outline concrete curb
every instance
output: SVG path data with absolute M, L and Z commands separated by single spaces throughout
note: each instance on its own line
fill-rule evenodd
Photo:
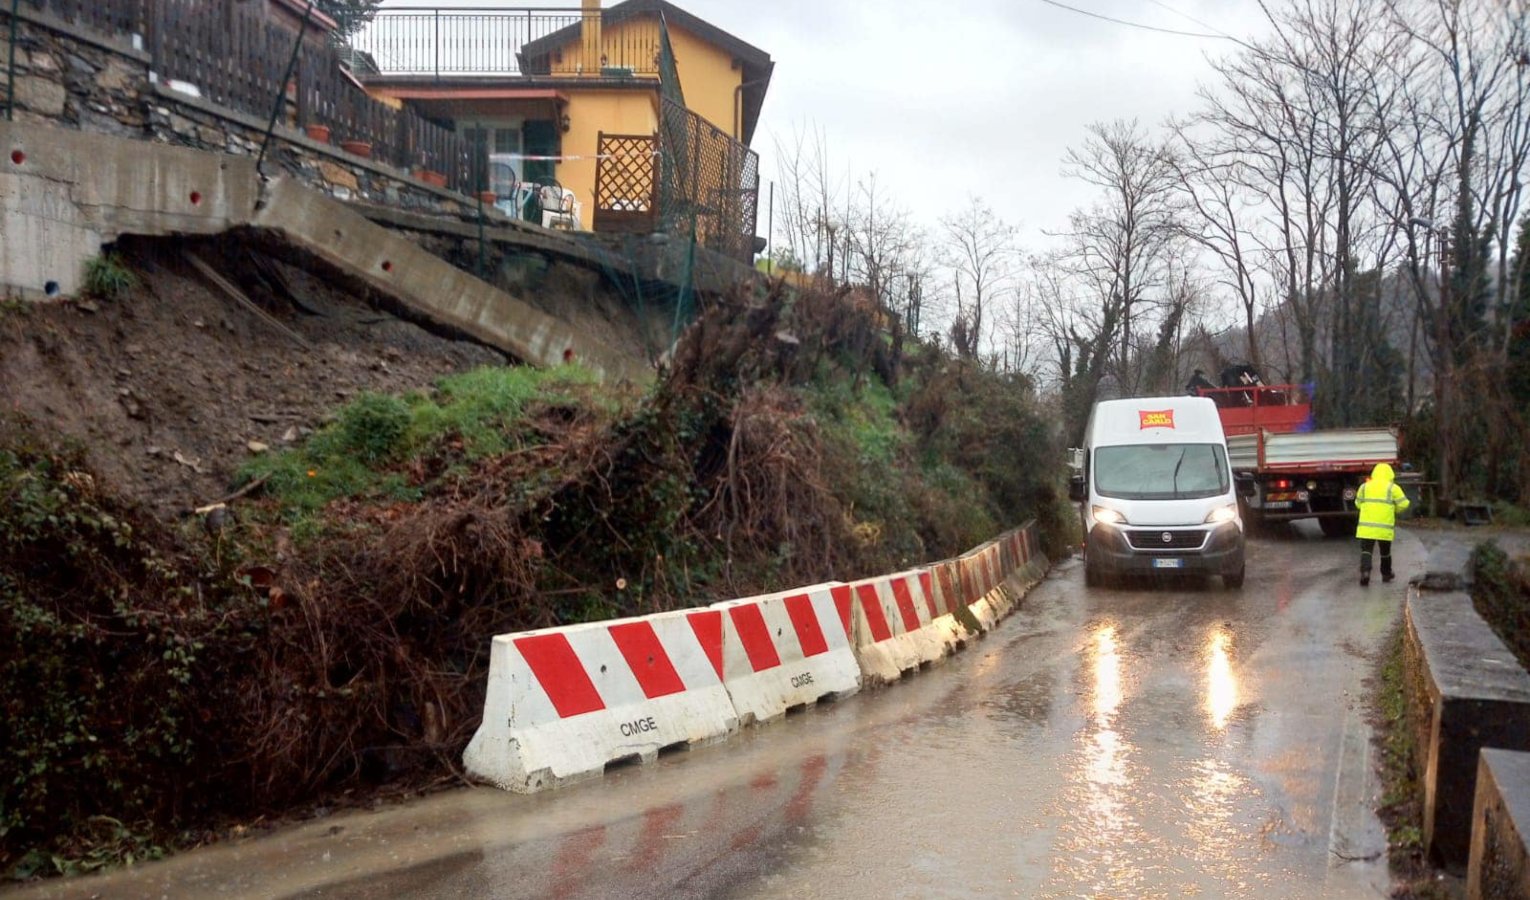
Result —
M 1530 808 L 1530 754 L 1485 748 L 1481 754 L 1477 777 L 1468 872 L 1467 893 L 1469 900 L 1487 900 L 1491 898 L 1530 897 Z
M 1472 806 L 1476 791 L 1480 752 L 1486 747 L 1530 751 L 1530 676 L 1475 610 L 1470 595 L 1459 592 L 1422 592 L 1410 587 L 1404 618 L 1404 656 L 1410 716 L 1422 758 L 1423 836 L 1426 852 L 1444 867 L 1457 870 L 1467 863 L 1471 842 Z

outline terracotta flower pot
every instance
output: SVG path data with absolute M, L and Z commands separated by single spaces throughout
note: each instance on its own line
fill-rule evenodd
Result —
M 446 183 L 446 174 L 431 170 L 421 167 L 417 167 L 414 174 L 416 178 L 425 183 L 438 187 L 445 187 Z
M 497 201 L 497 194 L 492 191 L 482 191 L 478 193 L 478 198 L 482 204 L 491 206 Z
M 307 136 L 316 141 L 323 143 L 329 143 L 331 138 L 331 130 L 328 126 L 320 125 L 307 125 L 306 130 Z
M 340 143 L 341 149 L 348 153 L 364 158 L 371 158 L 372 146 L 368 141 L 347 140 Z

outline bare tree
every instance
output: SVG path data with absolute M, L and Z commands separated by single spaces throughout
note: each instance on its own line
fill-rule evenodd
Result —
M 1176 172 L 1167 150 L 1132 121 L 1090 125 L 1085 142 L 1065 153 L 1064 172 L 1099 189 L 1099 199 L 1092 207 L 1073 213 L 1056 263 L 1065 268 L 1089 311 L 1075 309 L 1069 329 L 1073 368 L 1064 381 L 1065 407 L 1073 430 L 1079 432 L 1107 371 L 1115 376 L 1123 393 L 1136 393 L 1142 380 L 1133 338 L 1138 317 L 1146 314 L 1154 291 L 1162 287 L 1172 249 L 1180 233 L 1175 202 Z
M 1516 318 L 1510 304 L 1513 229 L 1523 198 L 1525 171 L 1530 152 L 1530 23 L 1523 0 L 1502 3 L 1491 0 L 1391 0 L 1389 7 L 1393 28 L 1407 39 L 1411 53 L 1391 65 L 1402 92 L 1397 114 L 1387 132 L 1382 177 L 1389 188 L 1391 217 L 1405 240 L 1406 271 L 1417 306 L 1415 320 L 1430 323 L 1422 332 L 1432 368 L 1437 474 L 1443 496 L 1452 496 L 1467 464 L 1468 431 L 1488 431 L 1497 436 L 1487 448 L 1488 469 L 1497 469 L 1497 458 L 1508 452 L 1509 436 L 1484 424 L 1496 416 L 1491 410 L 1514 402 L 1500 392 L 1500 381 L 1486 373 L 1503 368 Z M 1462 391 L 1471 389 L 1479 402 L 1462 404 Z
M 834 281 L 836 254 L 844 238 L 844 224 L 840 212 L 847 197 L 843 182 L 832 172 L 826 135 L 817 124 L 811 124 L 804 130 L 794 126 L 790 141 L 784 142 L 778 137 L 775 142 L 780 190 L 778 200 L 780 211 L 777 221 L 782 246 L 786 255 L 802 264 L 810 272 Z
M 1249 231 L 1249 221 L 1258 213 L 1253 207 L 1257 201 L 1247 185 L 1254 178 L 1236 145 L 1212 129 L 1210 141 L 1193 140 L 1188 132 L 1193 125 L 1180 124 L 1172 127 L 1176 141 L 1172 159 L 1187 211 L 1180 224 L 1182 237 L 1210 255 L 1220 273 L 1215 282 L 1232 293 L 1241 303 L 1250 364 L 1263 368 L 1257 332 L 1260 292 L 1257 278 L 1259 261 L 1258 245 Z
M 887 323 L 893 339 L 892 373 L 895 378 L 900 364 L 905 335 L 921 327 L 925 300 L 925 287 L 931 268 L 928 237 L 913 222 L 908 212 L 893 202 L 874 172 L 858 182 L 844 227 L 845 249 L 848 280 L 863 287 L 887 314 Z
M 942 219 L 945 261 L 950 272 L 954 293 L 953 339 L 959 354 L 968 357 L 977 357 L 984 342 L 989 307 L 999 295 L 1009 289 L 1013 281 L 1017 252 L 1014 228 L 1002 220 L 979 197 L 971 196 L 961 210 Z

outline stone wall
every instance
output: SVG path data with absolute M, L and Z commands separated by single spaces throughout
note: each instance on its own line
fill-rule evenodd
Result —
M 258 156 L 265 133 L 267 120 L 218 106 L 187 92 L 188 86 L 158 81 L 151 73 L 152 59 L 126 39 L 106 37 L 25 7 L 21 8 L 15 71 L 15 122 L 47 124 L 122 137 L 134 137 L 244 157 Z M 312 139 L 284 123 L 277 124 L 267 155 L 266 172 L 284 172 L 339 199 L 369 202 L 436 216 L 459 218 L 476 216 L 477 205 L 462 195 L 429 184 L 382 163 L 349 154 L 338 147 Z M 0 27 L 8 27 L 8 8 L 0 12 Z
M 106 38 L 23 7 L 20 14 L 15 61 L 15 122 L 59 125 L 121 136 L 133 136 L 146 134 L 144 92 L 148 85 L 149 56 L 126 41 Z M 7 9 L 0 22 L 9 26 Z

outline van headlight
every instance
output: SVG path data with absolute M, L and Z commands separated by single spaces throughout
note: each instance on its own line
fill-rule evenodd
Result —
M 1126 517 L 1121 513 L 1112 509 L 1096 505 L 1092 507 L 1092 514 L 1096 523 L 1109 524 L 1126 524 Z
M 1213 510 L 1206 518 L 1204 523 L 1213 524 L 1219 524 L 1231 522 L 1237 518 L 1238 512 L 1235 504 L 1230 504 Z

